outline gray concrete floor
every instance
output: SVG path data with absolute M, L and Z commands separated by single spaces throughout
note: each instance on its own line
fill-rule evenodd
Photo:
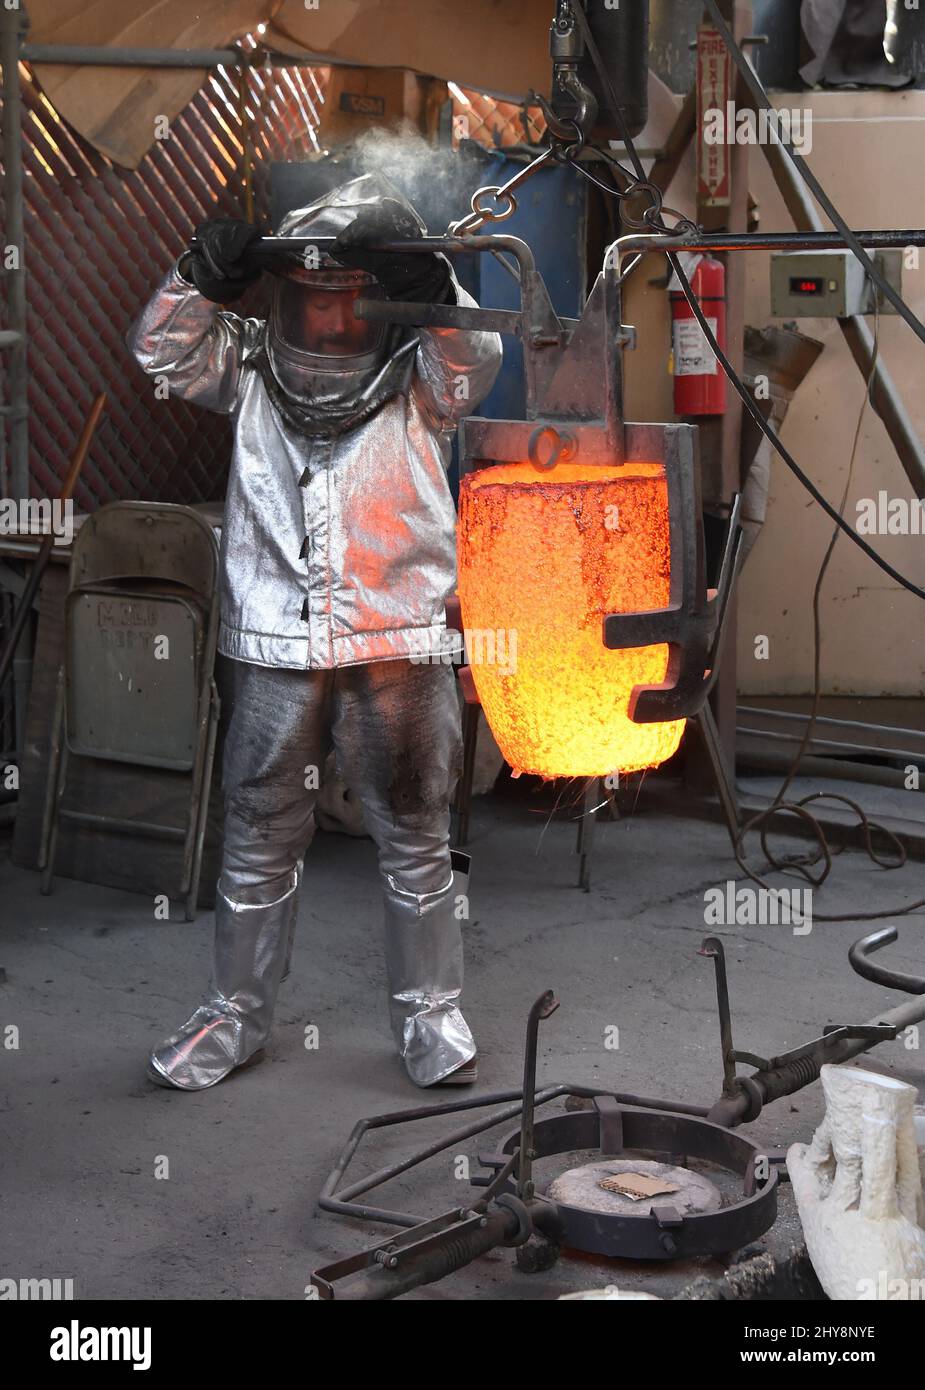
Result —
M 151 902 L 130 894 L 60 879 L 50 899 L 39 896 L 37 875 L 10 867 L 6 845 L 0 849 L 0 1025 L 19 1029 L 19 1048 L 3 1047 L 0 1276 L 72 1278 L 77 1299 L 302 1299 L 312 1269 L 382 1238 L 386 1228 L 314 1214 L 319 1189 L 357 1118 L 429 1101 L 407 1081 L 390 1049 L 384 996 L 375 859 L 371 841 L 319 834 L 309 856 L 293 970 L 281 993 L 276 1030 L 265 1062 L 202 1094 L 160 1090 L 144 1078 L 145 1052 L 195 1006 L 208 975 L 210 920 L 156 922 Z M 711 964 L 700 956 L 704 889 L 737 877 L 723 826 L 694 814 L 672 782 L 656 797 L 642 796 L 632 819 L 598 824 L 593 883 L 588 895 L 576 889 L 575 826 L 504 797 L 476 802 L 472 831 L 471 919 L 468 925 L 466 1011 L 481 1048 L 480 1090 L 520 1085 L 524 1026 L 529 1005 L 546 987 L 555 989 L 562 1006 L 540 1031 L 540 1081 L 560 1080 L 708 1104 L 720 1091 L 719 1045 Z M 818 1035 L 826 1022 L 861 1022 L 900 998 L 854 976 L 845 953 L 867 926 L 817 923 L 808 937 L 782 927 L 710 927 L 725 939 L 736 1044 L 763 1055 L 776 1054 Z M 435 1300 L 478 1298 L 542 1300 L 615 1281 L 669 1296 L 697 1274 L 721 1274 L 719 1261 L 655 1268 L 570 1256 L 542 1275 L 521 1274 L 508 1251 L 499 1251 L 411 1298 Z M 870 911 L 922 897 L 921 864 L 888 874 L 848 851 L 815 904 L 818 912 Z M 511 1124 L 430 1161 L 423 1173 L 396 1181 L 381 1202 L 429 1216 L 466 1200 L 457 1158 L 490 1147 Z M 810 1137 L 821 1112 L 819 1085 L 770 1107 L 748 1132 L 775 1149 Z M 357 1173 L 389 1161 L 437 1130 L 380 1133 L 358 1160 Z M 872 1065 L 922 1086 L 922 1054 L 889 1044 L 873 1053 Z M 899 969 L 922 971 L 921 916 L 907 918 L 891 957 Z M 779 1221 L 758 1247 L 784 1253 L 800 1235 L 787 1187 L 783 1188 Z M 312 1022 L 321 1031 L 318 1051 L 305 1050 L 304 1029 Z M 610 1025 L 619 1027 L 619 1051 L 604 1046 Z M 170 1178 L 155 1176 L 165 1156 Z

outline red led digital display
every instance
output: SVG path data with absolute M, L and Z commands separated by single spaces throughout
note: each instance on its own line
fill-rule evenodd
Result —
M 822 295 L 825 290 L 825 283 L 823 278 L 810 278 L 790 277 L 790 290 L 792 294 L 803 295 Z

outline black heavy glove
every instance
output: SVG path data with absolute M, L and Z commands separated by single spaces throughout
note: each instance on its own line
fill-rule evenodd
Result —
M 331 251 L 332 257 L 348 267 L 365 271 L 375 276 L 391 300 L 442 303 L 455 301 L 448 262 L 434 253 L 393 253 L 366 250 L 369 242 L 377 240 L 420 239 L 422 234 L 418 222 L 400 202 L 391 198 L 384 198 L 362 211 L 337 237 Z
M 179 267 L 181 276 L 191 282 L 204 297 L 219 304 L 229 304 L 240 298 L 260 276 L 262 268 L 248 253 L 249 246 L 262 235 L 260 228 L 238 218 L 213 218 L 201 224 L 195 231 L 197 246 L 181 258 Z

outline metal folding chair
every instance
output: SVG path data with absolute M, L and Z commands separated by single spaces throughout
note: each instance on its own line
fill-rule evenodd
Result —
M 214 677 L 218 616 L 219 547 L 212 527 L 196 510 L 185 506 L 120 501 L 104 507 L 89 517 L 74 538 L 65 616 L 64 660 L 59 672 L 39 861 L 42 894 L 50 894 L 60 820 L 97 830 L 157 838 L 182 844 L 182 866 L 176 896 L 185 898 L 186 921 L 195 916 L 220 704 Z M 70 754 L 189 774 L 190 786 L 186 824 L 171 825 L 63 805 Z

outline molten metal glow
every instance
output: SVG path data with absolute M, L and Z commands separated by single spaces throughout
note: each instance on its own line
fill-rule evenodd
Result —
M 596 465 L 562 464 L 543 474 L 528 463 L 496 465 L 464 477 L 460 488 L 459 593 L 474 681 L 490 727 L 505 758 L 513 770 L 547 776 L 598 776 L 656 766 L 676 752 L 685 721 L 635 725 L 628 717 L 628 700 L 634 685 L 663 683 L 667 670 L 667 645 L 614 651 L 603 647 L 603 618 L 609 613 L 663 608 L 668 603 L 670 562 L 667 484 L 660 463 L 632 463 L 612 468 Z

